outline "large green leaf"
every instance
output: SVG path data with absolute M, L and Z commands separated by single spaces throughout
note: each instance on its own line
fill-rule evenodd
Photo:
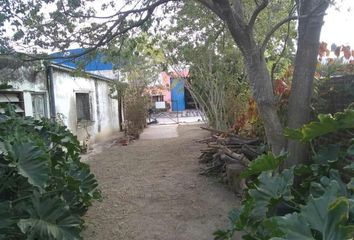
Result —
M 94 192 L 96 189 L 98 185 L 97 180 L 96 180 L 94 175 L 90 172 L 89 166 L 83 163 L 81 163 L 76 167 L 70 171 L 70 176 L 80 182 L 79 188 L 81 193 L 90 195 L 92 197 Z
M 309 141 L 315 138 L 331 133 L 333 133 L 341 129 L 350 129 L 354 128 L 354 109 L 348 109 L 343 112 L 336 113 L 333 117 L 331 114 L 322 114 L 318 115 L 318 121 L 313 121 L 299 129 L 285 129 L 284 133 L 287 137 L 303 141 Z
M 310 228 L 303 217 L 297 213 L 292 213 L 294 214 L 288 214 L 282 217 L 278 217 L 276 218 L 278 225 L 279 228 L 284 232 L 285 236 L 285 238 L 272 238 L 272 240 L 278 239 L 278 240 L 282 239 L 293 240 L 314 240 Z
M 259 182 L 254 189 L 249 189 L 249 194 L 255 202 L 254 207 L 252 211 L 251 217 L 260 221 L 265 218 L 270 208 L 274 207 L 280 202 L 284 200 L 288 201 L 294 198 L 291 193 L 291 187 L 293 183 L 293 179 L 294 175 L 293 172 L 294 168 L 285 170 L 281 173 L 275 173 L 270 171 L 262 173 L 258 178 Z
M 7 153 L 5 146 L 5 144 L 4 143 L 0 141 L 0 154 L 6 153 L 5 154 Z
M 338 161 L 340 154 L 340 145 L 336 144 L 329 144 L 331 145 L 327 145 L 319 150 L 313 158 L 315 162 L 322 164 L 328 164 L 326 163 L 334 162 Z
M 348 239 L 353 237 L 354 231 L 354 225 L 346 225 L 349 217 L 349 200 L 345 197 L 339 197 L 335 202 L 331 203 L 328 209 L 328 216 L 326 220 L 323 235 L 323 240 L 342 239 Z
M 293 198 L 291 191 L 291 187 L 293 183 L 293 179 L 294 175 L 293 172 L 293 168 L 291 169 L 287 169 L 280 173 L 274 173 L 269 171 L 267 172 L 263 172 L 258 178 L 259 182 L 255 189 L 249 190 L 249 193 L 254 199 L 268 201 L 271 199 L 278 199 L 282 198 L 286 200 L 289 200 Z
M 24 210 L 29 214 L 29 218 L 20 219 L 18 225 L 22 232 L 26 235 L 28 240 L 42 239 L 51 240 L 74 240 L 81 239 L 79 234 L 81 225 L 81 221 L 79 216 L 71 214 L 68 207 L 60 198 L 54 197 L 40 197 L 39 194 L 35 194 L 31 199 L 32 205 L 25 209 Z
M 301 210 L 302 214 L 311 227 L 311 228 L 315 229 L 320 232 L 324 232 L 325 224 L 325 220 L 327 219 L 328 215 L 328 208 L 329 206 L 336 198 L 340 188 L 338 183 L 334 181 L 332 181 L 326 192 L 320 197 L 316 198 L 310 197 L 310 198 L 306 205 Z
M 345 197 L 337 197 L 340 191 L 340 187 L 336 181 L 332 181 L 326 192 L 321 197 L 315 198 L 311 197 L 305 206 L 302 207 L 300 213 L 295 213 L 277 218 L 278 225 L 285 235 L 285 239 L 314 239 L 310 229 L 318 231 L 322 236 L 322 240 L 327 240 L 348 239 L 353 236 L 354 230 L 354 226 L 348 225 L 349 211 L 349 200 Z
M 10 202 L 8 201 L 2 201 L 4 202 L 0 202 L 0 233 L 4 233 L 8 232 L 12 230 L 12 226 L 16 223 L 16 221 L 12 216 L 10 206 Z
M 245 178 L 250 176 L 253 175 L 258 174 L 264 171 L 267 171 L 276 169 L 286 158 L 286 154 L 282 154 L 278 156 L 274 156 L 271 152 L 267 152 L 269 153 L 260 156 L 251 162 L 248 167 L 241 175 L 241 176 Z
M 49 177 L 50 169 L 49 171 L 47 156 L 45 152 L 38 147 L 34 143 L 26 142 L 28 143 L 7 144 L 8 155 L 11 160 L 11 166 L 16 167 L 19 174 L 28 179 L 29 183 L 42 189 L 43 189 Z
M 354 178 L 351 178 L 351 180 L 347 185 L 348 189 L 354 192 Z
M 352 145 L 348 147 L 347 152 L 348 154 L 354 156 L 354 144 L 352 144 Z M 354 142 L 354 139 L 351 140 Z
M 314 182 L 316 181 L 311 182 L 310 187 L 310 193 L 311 193 L 313 197 L 320 197 L 333 185 L 333 181 L 337 183 L 336 184 L 338 187 L 338 191 L 337 189 L 336 195 L 345 196 L 347 196 L 347 190 L 348 186 L 342 181 L 341 176 L 338 170 L 331 169 L 329 172 L 329 177 L 325 176 L 320 179 L 320 182 Z

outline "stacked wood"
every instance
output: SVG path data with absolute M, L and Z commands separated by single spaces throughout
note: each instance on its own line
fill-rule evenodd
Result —
M 205 175 L 211 175 L 220 176 L 226 183 L 227 181 L 236 192 L 235 188 L 239 188 L 243 184 L 240 182 L 235 182 L 235 179 L 239 179 L 239 174 L 249 165 L 250 161 L 256 158 L 262 153 L 259 149 L 260 140 L 257 138 L 245 138 L 229 132 L 222 131 L 203 127 L 201 128 L 210 132 L 211 132 L 211 136 L 207 138 L 198 141 L 199 143 L 203 143 L 207 145 L 206 148 L 201 150 L 201 154 L 199 158 L 199 162 L 205 164 L 200 174 Z

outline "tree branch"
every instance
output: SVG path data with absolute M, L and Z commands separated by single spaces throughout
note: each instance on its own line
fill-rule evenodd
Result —
M 329 2 L 326 0 L 324 0 L 321 4 L 317 5 L 310 13 L 306 15 L 296 16 L 291 16 L 293 13 L 293 11 L 295 8 L 289 13 L 289 17 L 288 17 L 284 19 L 274 26 L 266 36 L 261 46 L 261 52 L 264 53 L 266 47 L 271 38 L 272 35 L 282 26 L 288 22 L 295 20 L 299 20 L 300 19 L 313 17 L 325 15 L 325 12 L 321 12 L 317 14 L 314 14 Z M 295 2 L 297 2 L 294 7 L 296 7 L 298 3 L 298 1 Z
M 93 46 L 85 49 L 82 53 L 75 54 L 70 56 L 35 56 L 27 54 L 19 54 L 27 57 L 22 61 L 26 62 L 31 61 L 42 60 L 65 59 L 75 59 L 81 57 L 94 51 L 100 47 L 108 43 L 120 35 L 124 35 L 131 30 L 140 26 L 147 22 L 151 17 L 156 8 L 160 6 L 169 2 L 176 1 L 180 0 L 160 0 L 143 8 L 124 11 L 116 15 L 121 15 L 115 21 L 105 32 Z M 138 13 L 142 14 L 141 18 L 123 29 L 119 29 L 119 27 L 130 14 L 136 14 Z M 146 16 L 142 17 L 144 15 Z
M 299 19 L 299 17 L 297 16 L 289 16 L 278 23 L 269 31 L 264 40 L 262 44 L 260 49 L 262 54 L 263 53 L 264 53 L 266 47 L 272 36 L 280 27 L 289 22 L 295 20 Z
M 254 25 L 257 18 L 261 11 L 267 7 L 269 3 L 269 0 L 262 0 L 261 4 L 258 5 L 252 14 L 252 15 L 248 24 L 248 26 L 251 30 L 252 29 Z
M 221 9 L 211 0 L 195 0 L 197 1 L 201 4 L 203 5 L 216 14 L 221 19 L 225 21 L 225 16 L 223 14 Z
M 290 31 L 291 27 L 290 22 L 288 22 L 287 31 L 287 33 L 284 39 L 284 45 L 280 54 L 276 61 L 272 66 L 271 71 L 271 79 L 273 85 L 275 71 L 278 66 L 279 63 L 281 59 L 282 59 L 287 47 L 287 45 L 290 35 Z M 273 88 L 274 90 L 274 85 Z

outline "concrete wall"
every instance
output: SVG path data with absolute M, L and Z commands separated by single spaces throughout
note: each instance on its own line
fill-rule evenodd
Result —
M 91 143 L 96 141 L 101 140 L 119 130 L 118 115 L 118 108 L 117 101 L 109 97 L 109 86 L 107 81 L 106 81 L 91 77 L 86 77 L 74 76 L 69 72 L 54 68 L 53 75 L 53 79 L 56 113 L 61 116 L 64 123 L 78 138 L 81 142 L 82 141 L 89 137 Z M 77 121 L 76 98 L 76 93 L 89 93 L 91 106 L 90 111 L 92 116 L 91 121 Z

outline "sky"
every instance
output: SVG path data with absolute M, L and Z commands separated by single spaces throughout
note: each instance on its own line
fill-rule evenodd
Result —
M 325 22 L 322 29 L 321 36 L 321 41 L 327 42 L 330 46 L 333 42 L 337 45 L 350 45 L 353 49 L 354 47 L 354 0 L 342 0 L 341 2 L 339 1 L 338 5 L 340 8 L 333 6 L 330 7 L 324 20 Z

